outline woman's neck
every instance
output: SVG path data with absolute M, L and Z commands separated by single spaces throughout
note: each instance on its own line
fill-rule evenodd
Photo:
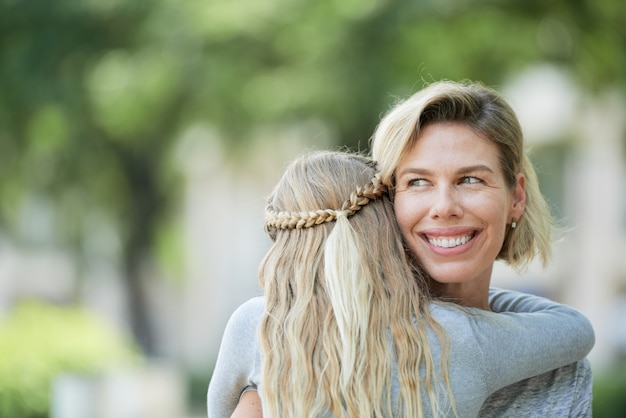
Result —
M 429 287 L 432 295 L 436 298 L 468 307 L 472 307 L 486 310 L 490 310 L 488 298 L 489 292 L 489 282 L 483 283 L 470 282 L 466 283 L 441 283 L 431 279 L 429 282 Z

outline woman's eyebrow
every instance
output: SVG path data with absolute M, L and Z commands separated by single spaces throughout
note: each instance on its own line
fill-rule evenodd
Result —
M 473 172 L 482 171 L 486 171 L 491 173 L 495 173 L 493 169 L 486 165 L 480 164 L 476 165 L 474 165 L 465 167 L 461 167 L 457 172 L 460 174 L 465 174 Z
M 466 174 L 474 172 L 482 171 L 486 171 L 490 173 L 495 173 L 493 169 L 486 165 L 482 164 L 476 164 L 478 165 L 466 166 L 460 168 L 455 172 L 458 174 Z M 408 167 L 399 172 L 396 176 L 399 178 L 408 174 L 426 175 L 430 175 L 434 173 L 433 170 L 417 167 Z
M 432 174 L 432 171 L 427 169 L 413 167 L 409 167 L 404 169 L 397 174 L 397 177 L 401 177 L 405 175 L 410 174 L 427 175 Z

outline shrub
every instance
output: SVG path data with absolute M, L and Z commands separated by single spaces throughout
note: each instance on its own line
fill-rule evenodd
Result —
M 53 378 L 60 372 L 98 372 L 110 366 L 137 362 L 141 356 L 132 341 L 94 313 L 79 307 L 63 307 L 32 300 L 17 304 L 9 316 L 0 321 L 0 416 L 6 418 L 40 418 L 48 416 L 50 405 L 50 391 Z
M 603 418 L 622 418 L 626 409 L 626 364 L 618 364 L 610 369 L 594 374 L 593 403 L 593 411 L 594 417 Z

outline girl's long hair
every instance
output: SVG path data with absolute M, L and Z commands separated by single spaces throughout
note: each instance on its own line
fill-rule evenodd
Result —
M 375 178 L 376 171 L 372 161 L 356 154 L 329 151 L 308 153 L 289 166 L 269 198 L 266 229 L 274 243 L 261 263 L 259 275 L 267 307 L 259 330 L 263 362 L 260 388 L 264 417 L 317 417 L 329 412 L 334 417 L 424 416 L 425 411 L 434 416 L 447 415 L 454 409 L 453 397 L 442 397 L 440 391 L 447 389 L 449 395 L 446 336 L 442 328 L 430 315 L 427 289 L 423 275 L 409 263 L 385 186 Z M 444 349 L 439 366 L 432 355 L 427 330 L 434 331 Z M 397 403 L 391 398 L 391 383 L 394 357 L 396 362 L 400 391 Z

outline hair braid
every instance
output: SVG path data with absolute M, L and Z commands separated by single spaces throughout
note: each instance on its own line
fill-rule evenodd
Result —
M 350 217 L 371 201 L 376 200 L 387 191 L 387 186 L 383 184 L 377 174 L 367 185 L 358 187 L 342 205 L 340 209 L 323 209 L 307 211 L 293 212 L 283 211 L 279 212 L 268 207 L 266 211 L 266 229 L 272 228 L 283 229 L 297 229 L 308 228 L 325 223 L 335 221 L 340 214 Z
M 378 173 L 371 181 L 370 183 L 365 186 L 359 186 L 356 191 L 352 192 L 349 199 L 342 204 L 341 210 L 346 212 L 349 217 L 359 210 L 370 201 L 378 199 L 388 188 L 379 180 Z

